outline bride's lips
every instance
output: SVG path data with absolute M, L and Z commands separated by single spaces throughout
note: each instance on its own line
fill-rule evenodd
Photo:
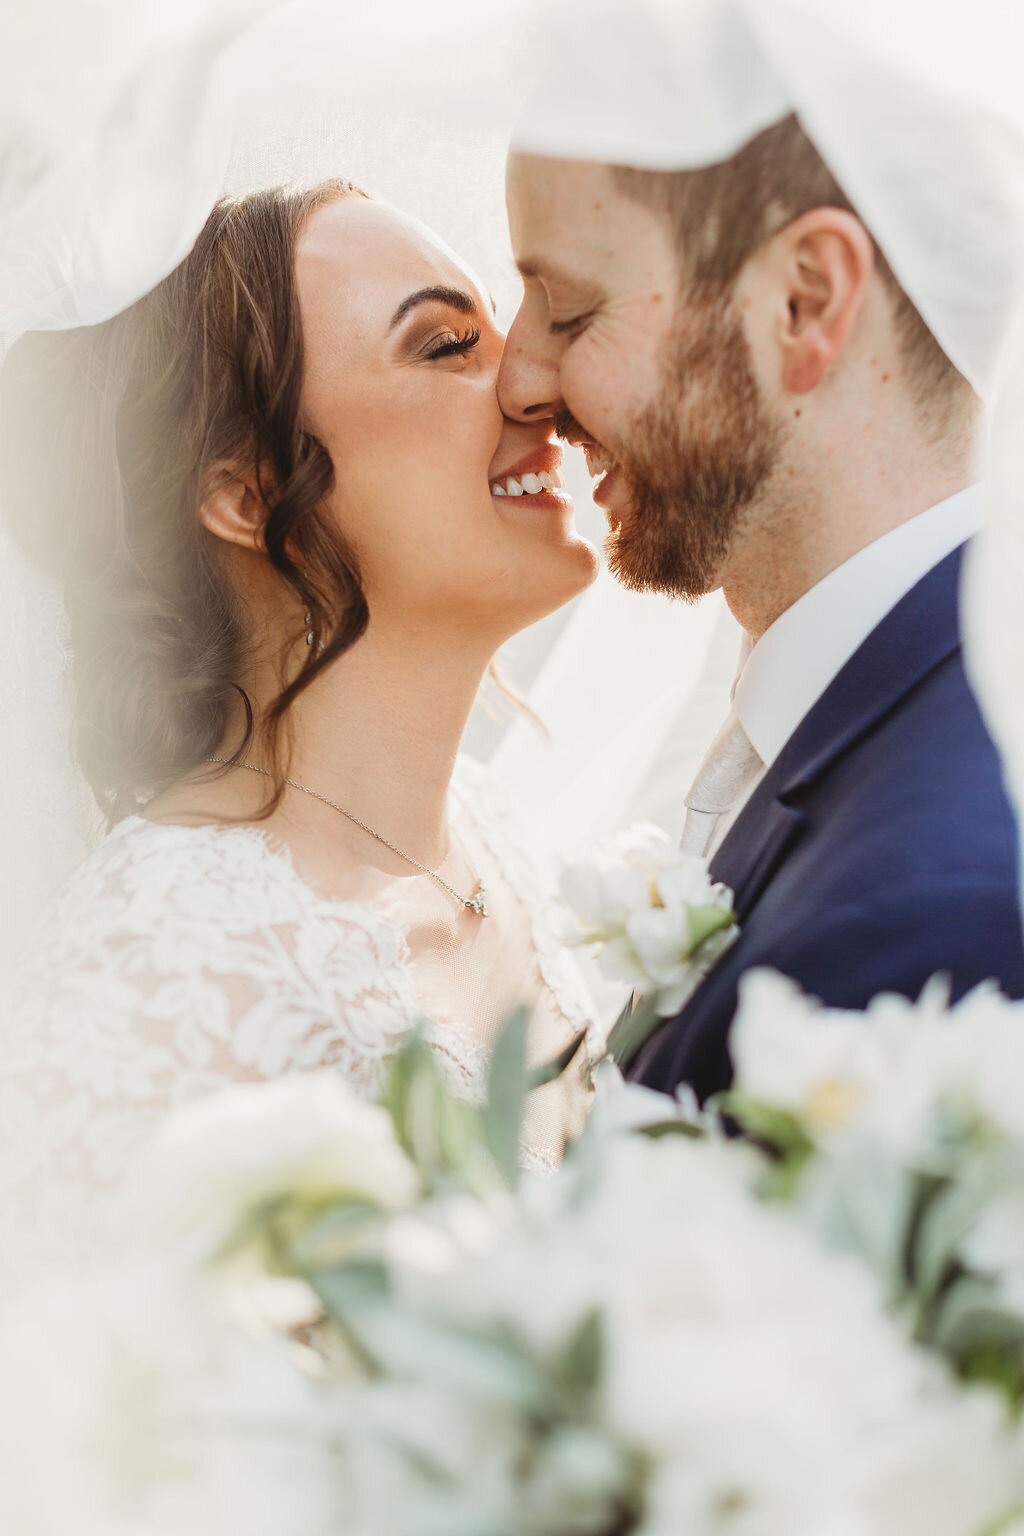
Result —
M 497 473 L 488 475 L 492 497 L 506 508 L 514 510 L 532 508 L 563 512 L 573 508 L 572 497 L 563 484 L 559 473 L 563 455 L 559 444 L 548 443 L 504 467 Z

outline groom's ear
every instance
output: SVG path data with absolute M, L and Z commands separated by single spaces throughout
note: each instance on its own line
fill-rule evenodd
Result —
M 865 299 L 875 265 L 873 241 L 858 217 L 841 209 L 825 207 L 814 209 L 791 222 L 775 237 L 781 290 L 776 335 L 782 354 L 782 385 L 793 394 L 808 394 L 825 378 L 844 349 Z
M 202 523 L 210 532 L 227 543 L 263 553 L 265 549 L 264 533 L 267 514 L 264 489 L 255 470 L 244 472 L 226 463 L 219 463 L 210 466 L 204 478 L 199 510 Z

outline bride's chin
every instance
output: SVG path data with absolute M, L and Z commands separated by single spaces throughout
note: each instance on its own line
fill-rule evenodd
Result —
M 549 598 L 547 611 L 553 611 L 571 600 L 593 584 L 599 573 L 601 561 L 597 548 L 573 527 L 555 547 L 548 546 L 548 551 L 537 553 L 534 574 L 540 578 L 537 582 L 538 600 L 543 594 Z

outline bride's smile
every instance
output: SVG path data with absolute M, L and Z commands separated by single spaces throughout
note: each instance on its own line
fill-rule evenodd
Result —
M 324 443 L 336 467 L 336 483 L 328 502 L 331 516 L 356 556 L 372 618 L 408 626 L 459 624 L 492 652 L 510 634 L 567 600 L 593 577 L 596 554 L 575 531 L 571 497 L 556 487 L 562 449 L 552 441 L 551 417 L 524 424 L 503 419 L 495 388 L 504 340 L 478 279 L 438 238 L 413 219 L 375 200 L 347 198 L 325 205 L 310 217 L 297 244 L 295 268 L 306 355 L 302 404 L 312 432 Z

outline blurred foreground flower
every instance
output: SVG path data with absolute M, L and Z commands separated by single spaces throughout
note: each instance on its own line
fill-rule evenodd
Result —
M 990 1380 L 1004 1389 L 1016 1407 L 1024 1398 L 1024 1004 L 1007 1001 L 994 986 L 981 986 L 951 1008 L 942 979 L 929 983 L 916 1004 L 896 995 L 878 996 L 864 1014 L 826 1009 L 776 973 L 758 972 L 746 976 L 731 1041 L 736 1083 L 719 1105 L 774 1154 L 772 1184 L 832 1247 L 856 1253 L 876 1271 L 891 1303 L 914 1337 L 941 1351 L 965 1378 Z
M 511 1021 L 495 1051 L 487 1104 L 454 1106 L 433 1052 L 415 1035 L 397 1058 L 381 1107 L 359 1105 L 323 1075 L 229 1094 L 185 1112 L 160 1138 L 139 1179 L 129 1240 L 100 1275 L 69 1277 L 62 1294 L 30 1297 L 7 1331 L 0 1486 L 6 1499 L 26 1470 L 28 1491 L 4 1527 L 31 1536 L 208 1536 L 524 1536 L 991 1536 L 1024 1509 L 1024 1445 L 1005 1394 L 963 1378 L 997 1375 L 957 1355 L 918 1305 L 924 1269 L 897 1288 L 862 1233 L 878 1225 L 917 1259 L 919 1204 L 890 1201 L 890 1185 L 959 1190 L 975 1146 L 1020 1155 L 1022 1140 L 994 1107 L 983 1120 L 957 1096 L 952 1142 L 922 1104 L 912 1163 L 898 1123 L 862 1152 L 886 1072 L 843 1034 L 828 1051 L 811 1037 L 812 1004 L 770 978 L 739 1036 L 745 1063 L 731 1109 L 747 1118 L 756 1141 L 726 1137 L 714 1117 L 624 1086 L 608 1060 L 598 1069 L 597 1113 L 555 1176 L 519 1175 L 515 1154 L 528 1077 L 523 1016 Z M 1019 1259 L 1014 1206 L 991 1201 L 969 1239 L 1003 1277 Z M 951 1231 L 959 1265 L 967 1263 L 955 1209 L 926 1240 L 930 1264 Z M 930 997 L 919 1050 L 943 1043 L 946 1014 Z M 797 1087 L 775 1074 L 773 1052 L 785 1030 Z M 824 1084 L 858 1085 L 832 1097 L 846 1112 L 821 1114 Z M 928 1082 L 948 1081 L 932 1061 Z

